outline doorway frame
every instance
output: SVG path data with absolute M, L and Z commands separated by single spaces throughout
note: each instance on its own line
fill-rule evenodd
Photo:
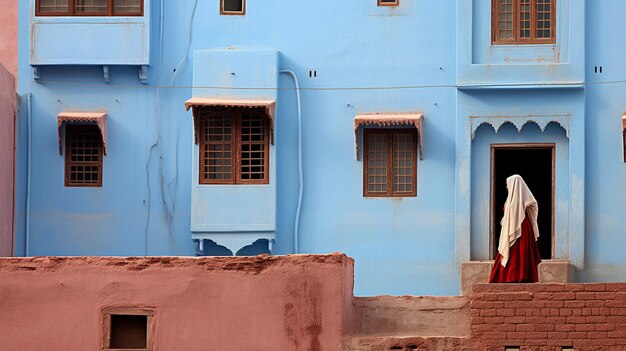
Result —
M 490 145 L 490 180 L 489 229 L 490 234 L 489 247 L 489 257 L 491 260 L 495 259 L 494 254 L 494 247 L 496 238 L 495 229 L 495 162 L 495 151 L 498 149 L 550 149 L 552 153 L 551 191 L 552 192 L 550 209 L 551 213 L 551 250 L 550 259 L 554 259 L 555 255 L 555 244 L 556 240 L 555 231 L 555 224 L 556 180 L 556 143 L 499 143 Z

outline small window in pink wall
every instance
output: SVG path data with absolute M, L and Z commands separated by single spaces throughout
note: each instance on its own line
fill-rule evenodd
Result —
M 152 334 L 154 313 L 154 309 L 148 308 L 108 308 L 103 310 L 102 318 L 103 332 L 103 343 L 102 350 L 107 351 L 123 350 L 144 351 L 153 351 L 152 340 L 153 336 Z

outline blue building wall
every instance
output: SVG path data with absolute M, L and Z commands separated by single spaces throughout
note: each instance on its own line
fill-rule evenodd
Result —
M 626 42 L 614 39 L 626 35 L 626 28 L 620 28 L 610 25 L 621 17 L 613 11 L 626 6 L 620 0 L 611 0 L 601 4 L 591 3 L 587 4 L 587 27 L 586 74 L 587 80 L 586 91 L 586 134 L 587 174 L 585 242 L 586 246 L 585 254 L 586 262 L 585 268 L 579 275 L 580 281 L 622 281 L 626 279 L 626 258 L 620 251 L 626 241 L 624 234 L 626 230 L 626 210 L 622 204 L 624 189 L 626 189 L 626 167 L 622 153 L 622 138 L 613 131 L 619 127 L 618 119 L 626 110 L 626 102 L 624 98 L 626 94 L 626 67 L 623 62 L 623 54 L 626 50 Z M 602 66 L 602 73 L 596 73 L 595 66 Z
M 488 185 L 488 151 L 490 143 L 547 141 L 557 143 L 557 211 L 556 258 L 569 259 L 576 265 L 579 281 L 626 280 L 626 260 L 618 251 L 625 242 L 626 218 L 620 195 L 625 186 L 620 119 L 626 108 L 626 67 L 620 64 L 626 44 L 618 40 L 626 29 L 615 25 L 626 6 L 621 0 L 558 0 L 557 44 L 547 46 L 493 47 L 488 43 L 489 1 L 448 1 L 400 0 L 400 7 L 378 7 L 375 0 L 330 2 L 271 0 L 248 2 L 245 16 L 220 16 L 218 0 L 151 1 L 142 21 L 150 31 L 129 32 L 128 36 L 150 52 L 146 62 L 142 49 L 129 56 L 115 40 L 105 40 L 101 47 L 69 50 L 66 62 L 38 62 L 30 54 L 39 37 L 30 37 L 33 1 L 20 2 L 20 91 L 22 102 L 19 124 L 17 229 L 16 252 L 25 255 L 193 255 L 197 252 L 191 239 L 192 195 L 196 186 L 192 114 L 185 110 L 184 102 L 194 96 L 195 53 L 204 50 L 277 51 L 277 69 L 294 71 L 300 79 L 302 104 L 302 152 L 304 191 L 299 230 L 299 253 L 345 252 L 356 259 L 356 295 L 399 294 L 455 295 L 459 292 L 459 264 L 470 259 L 488 259 L 488 221 L 483 190 Z M 414 112 L 424 113 L 424 159 L 417 162 L 418 196 L 406 198 L 363 198 L 363 163 L 356 159 L 353 120 L 358 113 Z M 274 255 L 294 253 L 294 226 L 298 195 L 298 131 L 296 93 L 291 77 L 280 73 L 273 93 L 277 100 L 275 142 L 271 159 L 276 170 L 272 184 L 276 191 Z M 65 188 L 63 183 L 64 161 L 57 148 L 56 114 L 66 111 L 105 110 L 108 114 L 108 145 L 102 188 Z M 109 82 L 104 80 L 103 67 L 87 60 L 105 48 L 110 55 Z M 268 252 L 268 240 L 259 240 L 238 252 L 241 256 Z M 99 24 L 85 29 L 95 39 L 111 34 L 101 18 L 88 19 Z M 43 49 L 73 49 L 61 34 L 56 39 L 47 37 Z M 228 249 L 206 241 L 205 254 L 231 255 Z M 238 89 L 217 89 L 226 97 L 243 97 Z M 497 133 L 489 126 L 510 121 L 520 124 L 521 131 L 506 123 Z M 210 200 L 236 207 L 230 195 Z M 139 71 L 147 63 L 147 81 L 142 84 Z M 202 68 L 219 77 L 221 66 Z M 593 74 L 595 65 L 603 65 L 603 74 Z M 30 110 L 32 137 L 28 136 Z M 30 197 L 27 181 L 30 163 Z M 38 81 L 30 63 L 36 64 Z

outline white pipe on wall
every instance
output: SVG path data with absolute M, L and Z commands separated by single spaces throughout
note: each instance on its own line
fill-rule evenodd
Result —
M 298 164 L 299 186 L 298 200 L 294 225 L 294 253 L 299 254 L 299 231 L 301 211 L 303 198 L 304 186 L 303 168 L 302 159 L 302 141 L 301 100 L 299 80 L 294 72 L 289 70 L 281 70 L 280 73 L 286 74 L 292 77 L 294 81 L 296 89 L 298 118 Z
M 31 192 L 31 188 L 32 148 L 32 98 L 30 92 L 27 96 L 27 150 L 27 177 L 26 202 L 25 245 L 25 256 L 28 257 L 30 256 L 30 214 Z

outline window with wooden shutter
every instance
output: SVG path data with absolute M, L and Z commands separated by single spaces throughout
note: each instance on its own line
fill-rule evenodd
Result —
M 221 110 L 204 109 L 200 112 L 199 131 L 199 184 L 267 184 L 269 180 L 269 125 L 267 117 L 263 111 L 252 109 L 227 109 Z
M 144 0 L 36 0 L 36 15 L 39 16 L 131 16 L 143 16 L 144 8 Z
M 556 33 L 556 0 L 492 0 L 492 40 L 493 44 L 551 44 L 555 43 Z
M 416 196 L 417 180 L 417 129 L 364 129 L 364 197 L 405 197 Z

